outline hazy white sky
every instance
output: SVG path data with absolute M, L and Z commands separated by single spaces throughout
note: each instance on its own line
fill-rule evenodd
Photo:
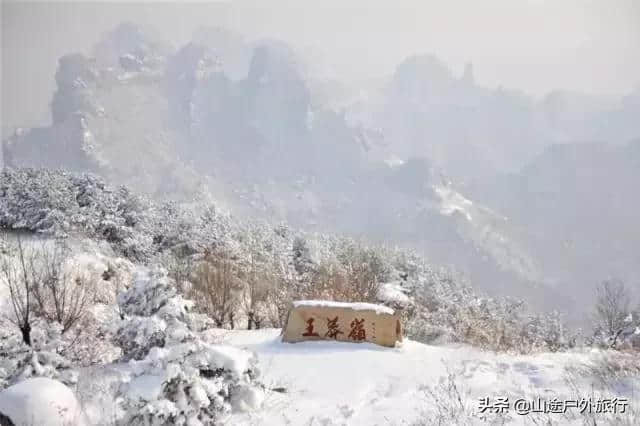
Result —
M 244 33 L 249 39 L 266 36 L 284 39 L 297 47 L 314 51 L 334 73 L 350 80 L 380 76 L 392 72 L 396 64 L 408 55 L 415 53 L 436 53 L 458 73 L 466 61 L 473 62 L 477 80 L 480 84 L 520 89 L 537 96 L 557 88 L 596 93 L 627 93 L 640 84 L 640 0 L 476 0 L 418 1 L 332 0 L 316 1 L 249 1 L 237 0 L 226 3 L 130 2 L 95 3 L 82 2 L 52 3 L 2 2 L 2 128 L 48 122 L 48 104 L 52 91 L 57 58 L 71 51 L 86 51 L 107 31 L 125 19 L 154 27 L 163 38 L 178 43 L 186 42 L 199 25 L 223 25 Z

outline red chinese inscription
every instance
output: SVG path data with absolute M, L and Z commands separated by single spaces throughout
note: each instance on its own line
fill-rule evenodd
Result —
M 339 330 L 338 321 L 338 316 L 337 316 L 333 319 L 327 318 L 327 325 L 328 331 L 326 332 L 325 337 L 334 338 L 332 339 L 337 339 L 338 334 L 344 334 L 343 332 Z
M 351 330 L 348 337 L 354 340 L 359 341 L 365 340 L 366 336 L 364 326 L 364 318 L 359 320 L 356 318 L 351 322 L 350 327 L 351 325 Z
M 308 318 L 310 319 L 306 320 L 307 326 L 304 333 L 301 335 L 306 337 L 319 336 L 314 330 L 314 324 L 313 326 L 314 318 Z

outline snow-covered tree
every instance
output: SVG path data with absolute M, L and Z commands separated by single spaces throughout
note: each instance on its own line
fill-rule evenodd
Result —
M 240 280 L 239 265 L 230 252 L 224 250 L 207 251 L 203 259 L 197 267 L 194 279 L 193 293 L 201 301 L 200 305 L 209 316 L 215 320 L 217 327 L 222 327 L 227 321 L 231 321 L 238 309 L 239 297 L 243 284 Z
M 67 251 L 61 242 L 55 242 L 52 247 L 43 244 L 38 253 L 42 269 L 41 274 L 42 279 L 33 288 L 33 296 L 36 302 L 39 314 L 51 322 L 56 322 L 61 325 L 63 334 L 83 319 L 90 306 L 94 301 L 94 288 L 87 274 L 69 265 Z
M 256 361 L 251 353 L 238 349 L 208 344 L 199 334 L 207 324 L 205 317 L 191 312 L 193 302 L 186 300 L 177 293 L 165 270 L 157 268 L 149 271 L 140 271 L 133 286 L 119 298 L 120 305 L 127 318 L 117 337 L 132 368 L 132 379 L 122 385 L 119 393 L 122 400 L 125 415 L 118 424 L 139 425 L 196 425 L 215 424 L 235 406 L 254 406 L 260 403 L 262 392 L 255 381 L 258 375 Z M 140 393 L 138 385 L 154 383 L 152 391 Z
M 612 348 L 615 348 L 627 338 L 635 332 L 636 328 L 640 326 L 640 312 L 634 312 L 631 306 L 631 295 L 624 283 L 618 280 L 606 280 L 597 288 L 597 296 L 595 308 L 595 317 L 594 334 L 597 341 L 602 344 Z
M 7 319 L 20 330 L 23 342 L 30 347 L 32 343 L 31 338 L 32 324 L 35 319 L 36 304 L 33 293 L 35 288 L 42 285 L 42 272 L 38 253 L 23 244 L 22 238 L 18 234 L 14 247 L 9 248 L 9 253 L 2 253 L 0 261 L 0 273 L 3 285 L 7 287 L 11 309 L 11 313 Z M 5 242 L 4 246 L 6 251 L 8 246 Z

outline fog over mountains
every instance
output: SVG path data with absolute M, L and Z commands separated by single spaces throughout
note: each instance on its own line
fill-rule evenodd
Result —
M 135 23 L 123 22 L 111 31 L 89 51 L 61 56 L 55 76 L 56 88 L 50 100 L 51 125 L 18 129 L 1 144 L 4 166 L 61 168 L 92 172 L 156 197 L 186 200 L 205 194 L 239 216 L 258 217 L 321 232 L 340 232 L 418 249 L 436 263 L 451 265 L 465 274 L 473 285 L 494 293 L 525 297 L 538 307 L 571 310 L 576 320 L 590 307 L 594 287 L 605 278 L 617 277 L 636 289 L 640 287 L 640 197 L 640 87 L 623 96 L 600 96 L 557 90 L 537 99 L 515 89 L 486 87 L 476 81 L 474 64 L 455 70 L 434 54 L 416 54 L 401 61 L 389 76 L 352 85 L 318 71 L 307 54 L 278 39 L 251 39 L 222 27 L 201 27 L 187 44 L 173 46 L 144 31 Z

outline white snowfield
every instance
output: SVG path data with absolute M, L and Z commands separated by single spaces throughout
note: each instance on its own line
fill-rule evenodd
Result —
M 318 300 L 303 300 L 299 301 L 293 301 L 293 307 L 318 307 L 341 308 L 346 308 L 354 310 L 367 310 L 374 311 L 378 314 L 387 314 L 394 315 L 394 310 L 386 306 L 367 303 L 351 303 L 330 301 Z
M 398 348 L 386 348 L 368 343 L 356 344 L 324 341 L 292 343 L 281 343 L 278 328 L 254 331 L 219 331 L 224 343 L 254 351 L 259 357 L 262 381 L 271 391 L 267 390 L 263 407 L 257 411 L 234 414 L 227 424 L 240 425 L 387 425 L 434 424 L 434 414 L 437 410 L 428 394 L 427 386 L 443 401 L 451 402 L 457 410 L 457 397 L 447 395 L 447 375 L 453 372 L 458 390 L 469 413 L 478 411 L 480 397 L 508 397 L 512 402 L 519 398 L 574 399 L 587 395 L 579 395 L 566 384 L 565 367 L 589 363 L 597 353 L 588 351 L 544 354 L 521 356 L 485 352 L 466 346 L 430 346 L 407 340 Z M 505 414 L 506 424 L 532 424 L 532 416 L 519 415 L 512 411 Z M 583 418 L 567 419 L 561 414 L 547 414 L 554 424 L 582 424 Z M 499 420 L 496 415 L 488 412 L 471 422 L 473 424 L 490 424 L 492 419 Z M 592 388 L 586 384 L 581 388 L 590 392 Z M 467 420 L 455 424 L 470 424 Z M 601 395 L 611 398 L 619 395 Z

